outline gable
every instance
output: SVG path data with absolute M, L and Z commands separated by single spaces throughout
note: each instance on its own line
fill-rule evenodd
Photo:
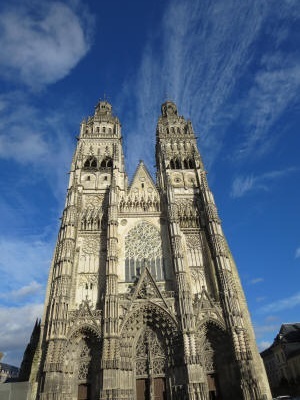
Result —
M 140 161 L 133 178 L 132 182 L 130 186 L 128 195 L 134 198 L 135 196 L 139 197 L 143 196 L 146 200 L 147 196 L 158 195 L 158 192 L 153 180 L 146 167 L 143 162 L 144 161 Z

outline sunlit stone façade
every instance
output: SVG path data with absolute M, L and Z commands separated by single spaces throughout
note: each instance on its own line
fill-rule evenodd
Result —
M 236 268 L 222 230 L 213 196 L 209 189 L 205 172 L 197 146 L 191 122 L 178 115 L 176 105 L 168 100 L 162 106 L 156 133 L 156 149 L 157 181 L 154 183 L 144 164 L 140 161 L 130 186 L 125 172 L 120 123 L 108 102 L 100 101 L 96 107 L 94 115 L 82 123 L 77 146 L 72 163 L 66 202 L 50 273 L 39 344 L 35 353 L 31 369 L 32 399 L 51 400 L 100 399 L 147 400 L 174 399 L 225 400 L 270 400 L 271 396 L 263 365 L 257 350 L 247 307 Z

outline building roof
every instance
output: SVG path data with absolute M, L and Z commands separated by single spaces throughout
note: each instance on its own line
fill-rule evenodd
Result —
M 279 332 L 275 338 L 273 344 L 268 348 L 261 353 L 263 358 L 267 356 L 272 354 L 274 349 L 277 347 L 279 347 L 283 349 L 287 359 L 292 357 L 296 355 L 300 352 L 300 323 L 286 323 L 281 325 Z
M 300 342 L 300 323 L 288 323 L 286 324 L 282 324 L 279 332 L 274 341 L 275 342 L 285 343 L 289 343 Z

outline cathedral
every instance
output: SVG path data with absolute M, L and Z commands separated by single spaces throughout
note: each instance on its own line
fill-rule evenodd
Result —
M 38 326 L 39 336 L 30 361 L 25 356 L 21 370 L 31 383 L 31 400 L 38 400 L 271 400 L 271 394 L 262 361 L 258 352 L 246 302 L 236 267 L 222 230 L 213 195 L 210 190 L 191 122 L 178 114 L 176 104 L 167 100 L 162 106 L 156 129 L 156 183 L 141 160 L 130 183 L 125 170 L 120 123 L 108 101 L 100 101 L 95 108 L 94 115 L 83 121 L 71 167 L 65 206 L 49 276 L 43 320 Z

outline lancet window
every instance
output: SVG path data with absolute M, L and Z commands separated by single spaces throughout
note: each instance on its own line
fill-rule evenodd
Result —
M 104 158 L 101 162 L 100 167 L 103 168 L 112 168 L 113 164 L 113 162 L 111 158 L 109 157 Z
M 147 267 L 155 280 L 160 281 L 165 280 L 165 271 L 163 258 L 161 237 L 159 231 L 152 225 L 146 222 L 140 222 L 133 228 L 129 232 L 125 238 L 125 280 L 128 282 L 134 281 L 141 273 L 145 267 Z
M 86 169 L 97 168 L 97 159 L 93 156 L 91 156 L 87 158 L 84 164 L 84 168 Z
M 173 159 L 171 159 L 170 164 L 170 168 L 173 169 L 181 169 L 181 164 L 179 159 L 175 158 Z
M 187 158 L 183 160 L 181 160 L 177 158 L 172 158 L 169 165 L 170 167 L 170 169 L 193 169 L 195 165 L 194 166 L 194 162 L 191 158 Z
M 184 169 L 193 169 L 194 167 L 194 163 L 192 159 L 186 158 L 188 159 L 186 159 L 183 161 Z

